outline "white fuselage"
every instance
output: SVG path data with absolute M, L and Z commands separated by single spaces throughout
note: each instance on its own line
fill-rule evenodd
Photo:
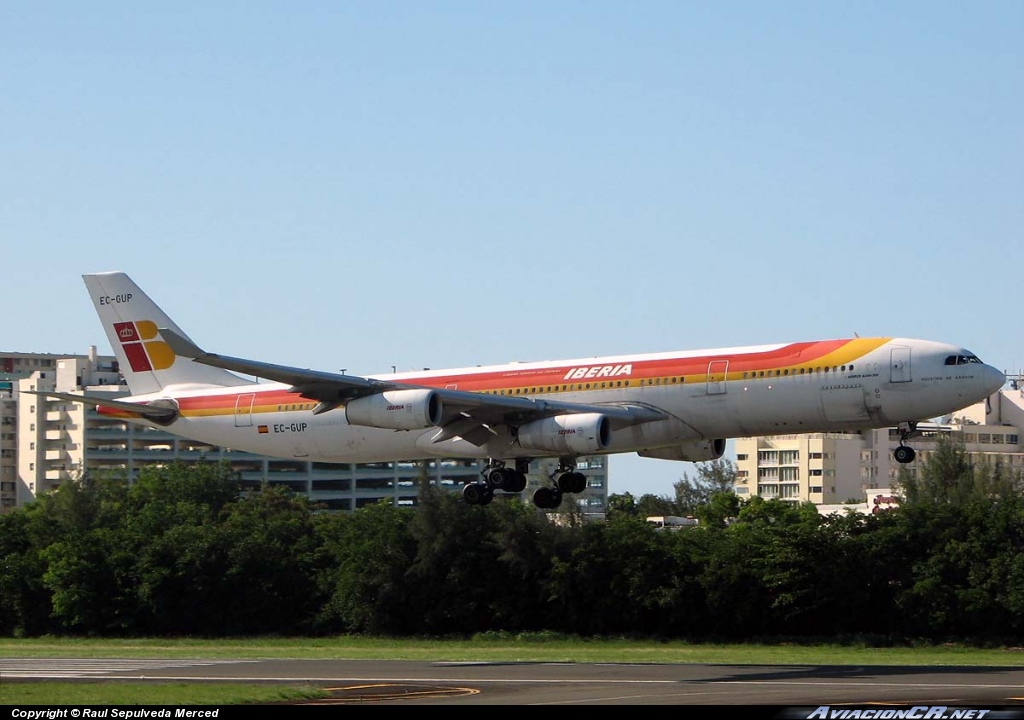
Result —
M 1002 386 L 1003 375 L 959 347 L 930 341 L 898 338 L 873 338 L 814 343 L 521 364 L 382 376 L 378 379 L 409 384 L 600 405 L 627 405 L 651 408 L 665 414 L 663 419 L 615 429 L 603 453 L 637 452 L 708 439 L 876 428 L 938 417 L 982 400 Z M 349 424 L 344 406 L 314 415 L 315 401 L 307 400 L 277 382 L 232 387 L 176 392 L 173 387 L 138 399 L 174 398 L 182 415 L 165 429 L 178 435 L 224 447 L 277 457 L 356 463 L 448 457 L 511 458 L 557 455 L 519 446 L 514 428 L 496 426 L 492 440 L 478 446 L 459 438 L 433 443 L 439 429 L 392 430 Z

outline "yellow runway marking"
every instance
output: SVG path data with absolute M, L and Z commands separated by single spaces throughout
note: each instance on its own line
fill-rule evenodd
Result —
M 374 684 L 324 688 L 328 692 L 334 693 L 335 697 L 311 701 L 307 705 L 329 705 L 404 699 L 417 700 L 433 698 L 467 696 L 479 694 L 479 690 L 471 688 L 380 683 Z

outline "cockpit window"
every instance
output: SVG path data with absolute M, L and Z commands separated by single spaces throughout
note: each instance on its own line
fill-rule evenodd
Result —
M 945 365 L 981 364 L 981 360 L 977 357 L 973 355 L 950 355 L 945 360 Z

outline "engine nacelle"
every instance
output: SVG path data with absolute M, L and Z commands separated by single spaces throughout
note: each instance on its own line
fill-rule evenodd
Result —
M 612 434 L 607 416 L 597 413 L 561 415 L 536 421 L 521 426 L 518 431 L 519 444 L 526 449 L 573 455 L 596 453 L 607 448 Z
M 349 425 L 355 425 L 400 430 L 426 429 L 441 424 L 443 407 L 441 398 L 435 391 L 428 389 L 411 389 L 387 391 L 350 401 L 345 406 L 346 418 Z
M 651 458 L 690 462 L 701 462 L 720 459 L 724 454 L 726 447 L 726 439 L 713 439 L 686 442 L 674 446 L 638 451 L 638 455 Z

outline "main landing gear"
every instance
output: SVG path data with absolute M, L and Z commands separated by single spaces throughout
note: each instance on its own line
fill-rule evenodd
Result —
M 522 492 L 526 488 L 529 459 L 517 459 L 514 469 L 505 466 L 504 461 L 496 460 L 491 460 L 481 473 L 481 480 L 468 483 L 463 487 L 463 499 L 470 505 L 486 505 L 492 501 L 496 490 L 512 493 Z
M 528 471 L 530 462 L 530 458 L 520 458 L 515 460 L 515 469 L 507 467 L 502 460 L 490 460 L 481 473 L 481 479 L 466 484 L 463 488 L 463 499 L 468 505 L 487 505 L 493 500 L 495 491 L 501 491 L 509 493 L 520 493 L 526 488 Z M 533 500 L 535 506 L 541 509 L 556 509 L 561 505 L 564 493 L 579 493 L 587 488 L 587 477 L 575 470 L 575 458 L 560 458 L 558 467 L 550 477 L 551 485 L 538 488 L 534 493 Z
M 916 422 L 903 422 L 898 425 L 898 429 L 900 433 L 900 444 L 893 452 L 893 457 L 898 463 L 905 464 L 912 462 L 916 456 L 914 449 L 904 444 L 909 439 L 919 434 Z
M 541 487 L 534 493 L 533 502 L 539 509 L 557 509 L 561 504 L 564 493 L 579 493 L 587 488 L 587 479 L 583 474 L 575 471 L 575 460 L 571 458 L 560 458 L 559 465 L 551 477 L 553 487 Z

